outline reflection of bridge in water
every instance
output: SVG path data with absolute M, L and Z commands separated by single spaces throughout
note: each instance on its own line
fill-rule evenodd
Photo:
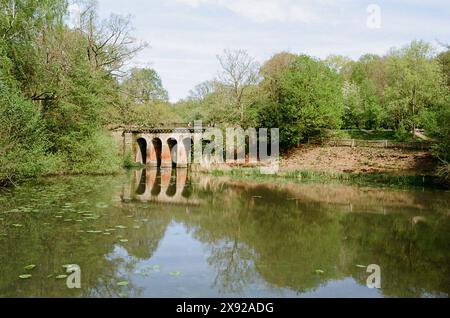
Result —
M 160 203 L 167 204 L 178 204 L 197 205 L 201 202 L 193 193 L 192 185 L 190 181 L 188 169 L 155 169 L 149 169 L 137 170 L 133 172 L 132 180 L 129 186 L 123 190 L 122 200 L 127 201 L 131 200 L 135 201 Z

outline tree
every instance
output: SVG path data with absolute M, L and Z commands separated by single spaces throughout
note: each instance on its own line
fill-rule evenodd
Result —
M 296 145 L 307 137 L 313 134 L 317 129 L 324 128 L 338 128 L 341 123 L 343 108 L 342 83 L 338 74 L 321 62 L 303 54 L 297 58 L 288 71 L 283 74 L 280 79 L 280 96 L 278 100 L 269 100 L 261 108 L 261 124 L 266 127 L 278 127 L 280 130 L 280 139 L 281 146 L 285 149 Z
M 349 78 L 351 75 L 354 63 L 354 61 L 349 58 L 345 56 L 337 55 L 329 55 L 324 61 L 325 65 L 326 65 L 333 70 L 338 73 L 342 75 L 345 80 L 349 80 Z
M 427 43 L 420 41 L 413 41 L 410 45 L 398 50 L 393 50 L 387 57 L 388 82 L 384 94 L 386 108 L 392 121 L 392 125 L 396 128 L 405 127 L 412 132 L 420 124 L 420 120 L 422 113 L 430 111 L 436 112 L 445 103 L 445 97 L 448 92 L 440 64 L 433 59 L 434 53 L 432 47 Z
M 107 19 L 100 21 L 97 15 L 97 4 L 93 1 L 88 1 L 82 9 L 79 18 L 79 25 L 75 28 L 84 34 L 88 41 L 88 45 L 87 50 L 88 58 L 94 68 L 105 70 L 114 75 L 123 75 L 123 68 L 129 60 L 133 58 L 141 51 L 149 45 L 144 42 L 138 42 L 131 34 L 132 30 L 131 17 L 113 14 Z
M 246 103 L 243 102 L 243 98 L 244 94 L 249 87 L 258 83 L 259 78 L 258 73 L 259 69 L 259 65 L 245 50 L 225 50 L 223 55 L 217 57 L 222 69 L 219 75 L 219 80 L 223 85 L 223 86 L 230 94 L 232 106 L 239 111 L 241 121 L 243 121 L 245 112 Z
M 200 101 L 204 99 L 209 95 L 215 92 L 216 91 L 219 84 L 215 81 L 206 81 L 204 82 L 199 84 L 195 86 L 195 88 L 189 92 L 189 99 Z
M 10 81 L 7 81 L 0 67 L 0 184 L 1 186 L 10 184 L 27 177 L 32 177 L 51 170 L 52 168 L 52 159 L 46 153 L 49 145 L 48 140 L 45 135 L 45 129 L 40 113 L 34 106 L 31 101 L 24 99 Z
M 270 99 L 278 99 L 280 94 L 279 89 L 280 85 L 279 84 L 280 79 L 284 72 L 286 72 L 298 56 L 294 54 L 286 52 L 283 52 L 276 54 L 263 64 L 260 70 L 263 80 L 260 85 L 263 89 L 268 94 Z
M 441 64 L 443 73 L 445 74 L 447 81 L 447 85 L 450 89 L 450 46 L 447 46 L 447 50 L 441 53 L 437 56 L 437 61 Z
M 160 101 L 168 102 L 168 93 L 163 87 L 161 79 L 155 70 L 150 68 L 133 68 L 129 71 L 129 75 L 126 77 L 121 86 L 126 99 L 129 99 L 132 103 L 141 104 L 150 103 Z

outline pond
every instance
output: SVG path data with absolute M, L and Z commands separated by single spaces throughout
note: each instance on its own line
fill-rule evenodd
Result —
M 448 297 L 450 292 L 450 192 L 417 189 L 396 189 L 361 187 L 338 184 L 297 183 L 285 181 L 251 181 L 191 174 L 186 169 L 129 171 L 117 176 L 91 177 L 86 176 L 50 178 L 0 191 L 0 297 Z M 81 289 L 67 287 L 66 264 L 78 264 Z M 381 288 L 367 288 L 369 274 L 366 267 L 371 264 L 379 265 Z

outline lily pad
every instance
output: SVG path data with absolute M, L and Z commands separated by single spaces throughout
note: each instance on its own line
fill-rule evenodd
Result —
M 123 243 L 129 242 L 128 241 L 128 239 L 120 239 L 119 241 Z
M 25 270 L 31 270 L 35 268 L 37 266 L 33 264 L 31 264 L 24 267 Z
M 325 273 L 324 271 L 320 269 L 316 269 L 315 272 L 317 274 L 321 275 Z
M 125 286 L 129 284 L 129 282 L 127 281 L 120 281 L 116 284 L 119 286 Z
M 145 277 L 147 277 L 151 274 L 145 271 L 135 271 L 135 274 L 138 275 Z
M 118 225 L 114 227 L 121 229 L 126 229 L 127 227 L 122 225 Z
M 59 279 L 63 279 L 68 277 L 68 275 L 62 274 L 60 275 L 58 275 L 54 278 Z
M 32 277 L 32 275 L 30 274 L 22 274 L 24 275 L 19 275 L 19 278 L 22 279 L 28 279 Z
M 174 271 L 169 273 L 171 276 L 175 276 L 176 277 L 181 275 L 181 272 L 177 271 Z
M 21 224 L 15 223 L 17 224 L 12 224 L 12 226 L 17 227 L 23 227 L 23 225 Z
M 358 264 L 357 263 L 356 267 L 361 268 L 366 268 L 366 266 Z

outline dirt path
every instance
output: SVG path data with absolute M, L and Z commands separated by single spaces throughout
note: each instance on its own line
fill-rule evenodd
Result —
M 396 173 L 404 175 L 435 175 L 436 162 L 429 152 L 421 151 L 411 151 L 398 149 L 366 148 L 360 147 L 356 148 L 344 147 L 314 146 L 303 146 L 289 152 L 282 157 L 281 164 L 281 169 L 285 171 L 302 170 L 308 170 L 334 172 L 383 172 Z

